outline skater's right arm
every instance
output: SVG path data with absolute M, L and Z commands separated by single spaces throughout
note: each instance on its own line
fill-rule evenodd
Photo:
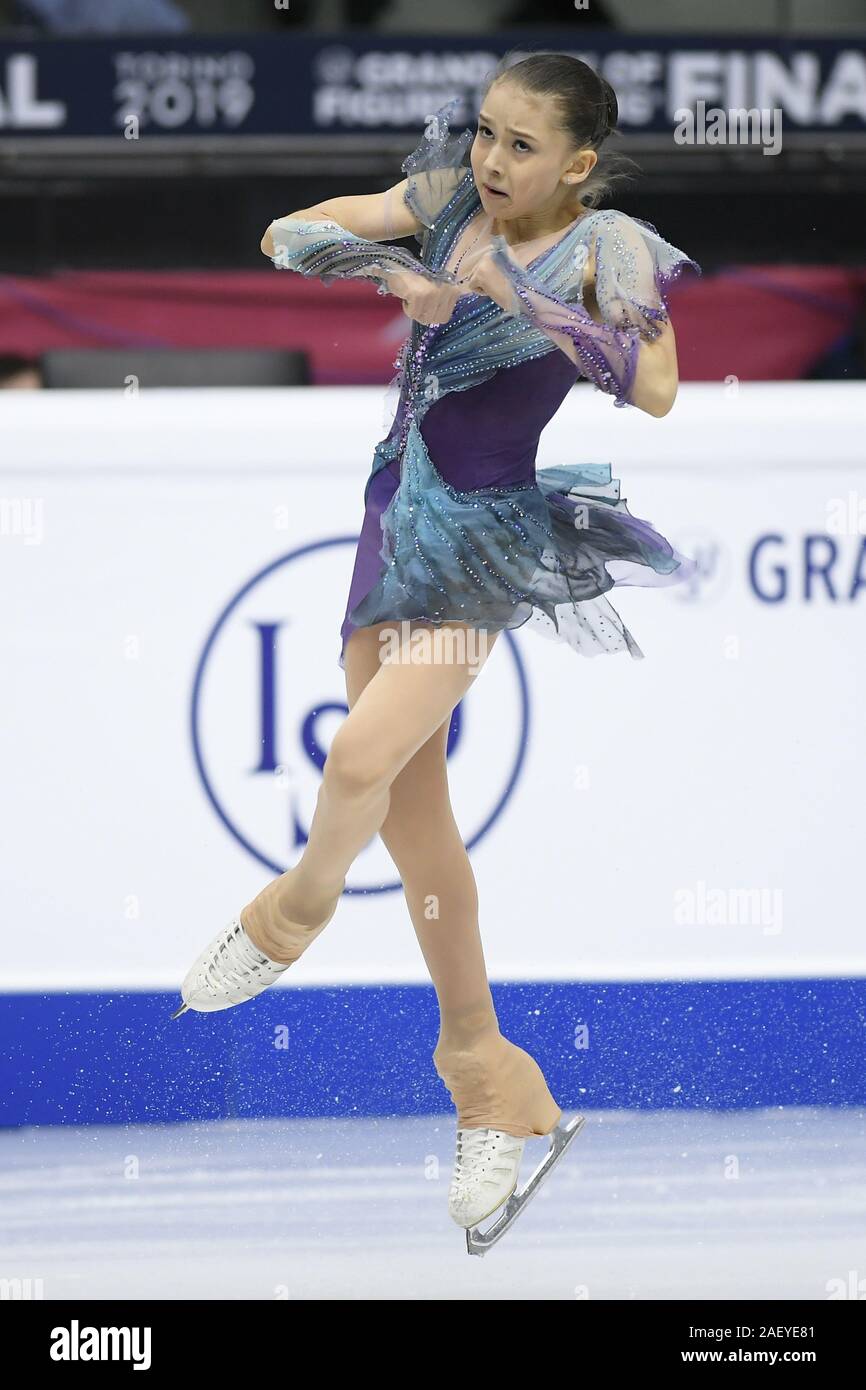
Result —
M 462 292 L 452 277 L 430 269 L 410 253 L 399 247 L 385 247 L 380 255 L 373 244 L 420 233 L 426 226 L 402 197 L 409 181 L 405 180 L 380 194 L 339 197 L 272 221 L 261 242 L 261 250 L 277 264 L 309 274 L 318 274 L 326 284 L 334 276 L 358 276 L 373 279 L 381 291 L 400 298 L 404 311 L 409 318 L 426 325 L 448 321 Z M 322 222 L 321 237 L 315 232 L 317 222 Z M 349 238 L 359 238 L 357 245 L 346 244 Z
M 419 232 L 422 224 L 403 198 L 409 179 L 405 179 L 381 193 L 337 197 L 284 216 L 314 220 L 333 220 L 353 234 L 371 241 L 385 241 L 404 238 Z M 270 223 L 260 243 L 262 252 L 272 258 L 275 253 Z

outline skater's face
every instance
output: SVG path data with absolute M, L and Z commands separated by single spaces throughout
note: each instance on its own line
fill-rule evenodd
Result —
M 471 164 L 475 182 L 484 210 L 501 220 L 556 217 L 565 209 L 577 209 L 581 185 L 597 161 L 597 153 L 590 149 L 575 149 L 567 133 L 558 126 L 552 98 L 525 93 L 514 82 L 500 81 L 493 84 L 485 96 L 478 119 L 478 127 L 471 151 Z

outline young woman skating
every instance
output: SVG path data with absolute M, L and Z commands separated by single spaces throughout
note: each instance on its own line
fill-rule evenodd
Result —
M 441 1025 L 433 1061 L 457 1109 L 458 1145 L 448 1210 L 458 1224 L 470 1229 L 514 1194 L 526 1137 L 552 1134 L 562 1148 L 561 1112 L 534 1058 L 501 1034 L 490 991 L 479 930 L 476 884 L 449 799 L 445 748 L 452 712 L 478 677 L 500 630 L 528 625 L 586 655 L 624 651 L 644 655 L 605 594 L 616 584 L 670 584 L 691 576 L 695 566 L 646 522 L 631 515 L 607 464 L 576 463 L 536 470 L 538 437 L 580 376 L 624 405 L 661 417 L 672 408 L 678 384 L 676 346 L 664 296 L 669 282 L 691 259 L 638 218 L 594 206 L 622 167 L 602 149 L 618 118 L 614 90 L 585 63 L 562 54 L 539 54 L 495 71 L 482 100 L 476 130 L 450 136 L 451 101 L 430 119 L 423 142 L 402 164 L 407 177 L 382 194 L 336 198 L 273 221 L 261 245 L 277 267 L 323 278 L 366 276 L 401 300 L 411 326 L 398 371 L 399 403 L 390 433 L 376 447 L 364 495 L 365 510 L 341 635 L 349 714 L 331 744 L 305 851 L 296 865 L 264 887 L 196 960 L 182 985 L 183 1009 L 220 1010 L 256 997 L 294 963 L 332 919 L 354 859 L 378 831 L 397 866 L 418 940 L 437 993 Z M 430 639 L 427 660 L 391 661 L 394 638 L 425 629 Z M 420 243 L 420 260 L 386 241 L 414 234 Z M 432 894 L 439 905 L 435 921 L 426 912 Z

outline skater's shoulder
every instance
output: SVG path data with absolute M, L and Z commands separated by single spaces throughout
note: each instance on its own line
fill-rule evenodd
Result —
M 686 252 L 667 239 L 654 224 L 643 217 L 614 208 L 595 209 L 576 230 L 583 228 L 592 253 L 596 273 L 607 271 L 613 274 L 626 270 L 633 275 L 655 273 L 667 277 L 677 273 L 687 265 L 692 266 L 698 274 L 702 274 L 700 265 Z
M 443 105 L 427 119 L 422 140 L 404 159 L 401 168 L 407 176 L 403 198 L 423 229 L 428 231 L 451 202 L 464 180 L 473 182 L 471 168 L 463 162 L 475 133 L 469 128 L 457 135 L 451 135 L 450 127 L 460 100 L 455 98 Z

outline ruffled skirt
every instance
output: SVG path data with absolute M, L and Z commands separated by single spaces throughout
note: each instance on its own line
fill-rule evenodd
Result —
M 697 563 L 677 551 L 650 523 L 631 515 L 608 463 L 583 463 L 536 470 L 535 479 L 522 484 L 460 491 L 446 482 L 434 467 L 421 432 L 412 424 L 398 477 L 396 461 L 381 462 L 368 483 L 365 519 L 342 634 L 344 646 L 354 628 L 389 621 L 415 620 L 436 626 L 457 621 L 492 631 L 527 626 L 587 656 L 626 650 L 636 659 L 644 654 L 605 594 L 616 585 L 656 586 L 682 582 L 694 575 Z

